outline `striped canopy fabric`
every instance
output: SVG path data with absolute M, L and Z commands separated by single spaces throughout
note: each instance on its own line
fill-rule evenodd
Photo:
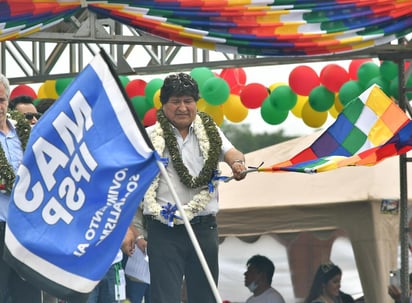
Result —
M 308 147 L 289 160 L 267 167 L 259 167 L 258 171 L 270 172 L 283 171 L 289 171 L 309 173 L 323 172 L 346 166 L 365 165 L 373 165 L 389 157 L 402 154 L 412 149 L 412 122 L 404 112 L 388 97 L 382 91 L 378 86 L 374 85 L 365 91 L 360 96 L 349 103 L 339 115 L 334 123 L 327 129 Z
M 87 9 L 104 17 L 110 18 L 148 33 L 189 46 L 229 53 L 269 56 L 312 56 L 351 52 L 389 43 L 412 32 L 412 7 L 409 0 L 326 0 L 320 1 L 298 0 L 182 0 L 178 1 L 166 0 L 129 1 L 125 0 L 104 1 L 36 0 L 2 0 L 0 4 L 0 41 L 15 39 L 43 30 L 60 22 L 83 9 Z

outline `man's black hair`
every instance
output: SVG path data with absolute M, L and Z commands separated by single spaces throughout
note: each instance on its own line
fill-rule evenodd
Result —
M 9 107 L 11 110 L 15 110 L 17 105 L 21 103 L 24 104 L 33 104 L 34 99 L 33 98 L 33 97 L 26 95 L 19 95 L 10 100 L 9 105 Z
M 272 283 L 272 279 L 275 271 L 275 267 L 272 261 L 266 257 L 261 255 L 254 255 L 248 260 L 246 265 L 249 267 L 249 266 L 253 266 L 257 271 L 261 273 L 261 272 L 265 273 L 268 283 L 270 284 Z
M 199 90 L 197 82 L 188 74 L 184 73 L 179 73 L 177 74 L 173 74 L 166 77 L 160 91 L 160 100 L 163 105 L 168 101 L 170 97 L 175 96 L 179 97 L 187 95 L 188 96 L 192 96 L 197 102 L 199 98 Z

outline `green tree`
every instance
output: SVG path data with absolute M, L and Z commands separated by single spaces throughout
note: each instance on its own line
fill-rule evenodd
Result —
M 222 130 L 227 137 L 238 149 L 244 153 L 248 153 L 256 150 L 276 144 L 285 141 L 295 138 L 297 136 L 285 136 L 283 130 L 271 133 L 266 132 L 257 134 L 253 133 L 250 129 L 250 125 L 248 124 L 237 125 L 233 124 L 224 123 L 221 127 Z

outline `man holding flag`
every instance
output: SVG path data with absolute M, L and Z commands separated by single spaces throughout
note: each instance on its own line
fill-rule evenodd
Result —
M 5 233 L 7 217 L 7 212 L 10 199 L 10 194 L 17 170 L 23 158 L 23 151 L 26 145 L 30 132 L 31 128 L 29 123 L 24 116 L 15 111 L 8 112 L 10 89 L 8 80 L 4 75 L 0 74 L 0 171 L 0 266 L 0 302 L 8 302 L 9 298 L 14 303 L 24 303 L 26 302 L 41 303 L 41 291 L 29 282 L 24 280 L 2 258 L 4 247 Z
M 102 50 L 71 83 L 32 130 L 23 159 L 18 169 L 10 200 L 5 236 L 5 259 L 25 279 L 54 296 L 75 303 L 85 302 L 92 291 L 105 275 L 115 259 L 139 204 L 152 180 L 159 173 L 158 158 L 116 74 L 109 58 Z M 134 238 L 128 247 L 134 247 Z
M 197 111 L 197 102 L 199 98 L 198 84 L 189 74 L 180 73 L 167 76 L 160 90 L 161 109 L 157 111 L 157 123 L 148 129 L 149 136 L 156 150 L 167 162 L 166 167 L 167 173 L 157 176 L 144 196 L 144 214 L 147 218 L 148 252 L 151 282 L 151 303 L 180 303 L 183 277 L 186 283 L 188 302 L 205 303 L 216 302 L 210 282 L 194 249 L 195 245 L 192 240 L 182 217 L 186 217 L 189 221 L 209 268 L 215 284 L 218 280 L 218 232 L 216 222 L 216 214 L 218 210 L 218 194 L 217 185 L 219 181 L 218 162 L 223 160 L 231 167 L 234 179 L 240 180 L 245 178 L 245 169 L 244 155 L 232 145 L 213 121 L 207 114 Z M 181 213 L 175 197 L 182 200 L 184 214 Z M 170 176 L 170 182 L 166 176 Z

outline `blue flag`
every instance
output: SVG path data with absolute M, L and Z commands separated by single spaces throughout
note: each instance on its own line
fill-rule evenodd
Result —
M 127 229 L 141 200 L 152 181 L 159 172 L 157 162 L 160 158 L 153 148 L 110 64 L 106 54 L 102 51 L 75 79 L 32 130 L 22 163 L 17 174 L 9 208 L 6 236 L 6 257 L 10 263 L 24 278 L 55 296 L 79 302 L 90 293 L 110 267 L 118 252 Z

